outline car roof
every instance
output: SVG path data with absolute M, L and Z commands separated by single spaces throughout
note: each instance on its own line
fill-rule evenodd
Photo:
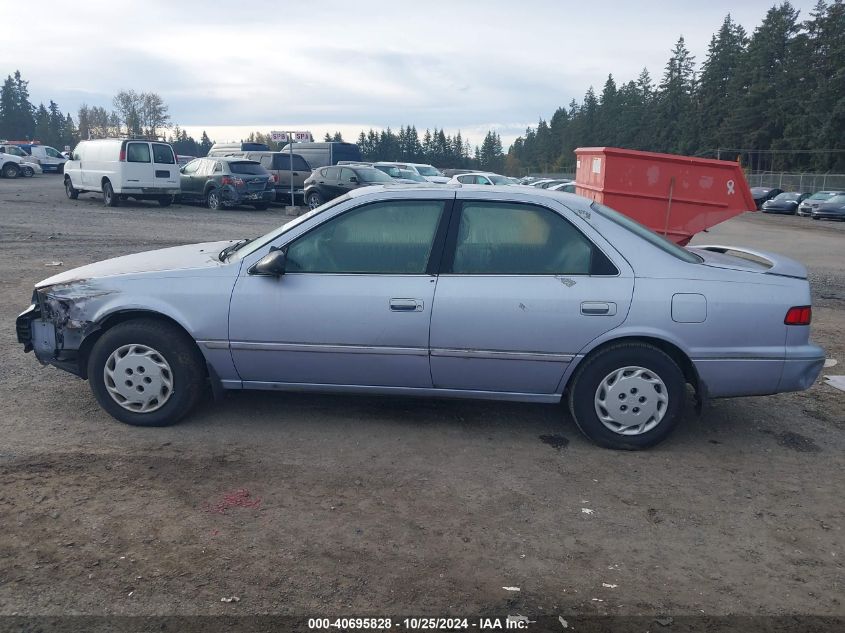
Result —
M 249 163 L 260 164 L 260 163 L 244 157 L 226 156 L 213 156 L 211 157 L 206 157 L 212 160 L 219 160 L 227 162 L 244 162 Z

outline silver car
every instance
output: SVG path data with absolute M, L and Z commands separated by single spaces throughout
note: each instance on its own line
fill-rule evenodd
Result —
M 579 428 L 598 445 L 639 450 L 663 440 L 680 420 L 689 383 L 700 400 L 801 390 L 815 382 L 824 361 L 823 350 L 809 342 L 810 291 L 804 266 L 778 255 L 725 246 L 680 248 L 615 211 L 574 195 L 504 186 L 385 186 L 356 189 L 260 238 L 189 245 L 120 257 L 68 271 L 37 283 L 31 305 L 17 320 L 17 339 L 40 360 L 88 379 L 96 399 L 109 414 L 128 425 L 172 425 L 191 410 L 208 384 L 217 398 L 228 388 L 466 398 L 567 404 Z

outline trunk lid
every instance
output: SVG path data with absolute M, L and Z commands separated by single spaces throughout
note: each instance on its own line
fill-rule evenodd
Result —
M 797 261 L 774 253 L 741 247 L 718 245 L 703 245 L 687 248 L 692 252 L 702 257 L 704 265 L 719 268 L 782 276 L 801 279 L 807 279 L 807 269 Z

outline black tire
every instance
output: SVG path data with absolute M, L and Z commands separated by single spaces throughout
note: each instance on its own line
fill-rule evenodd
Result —
M 253 205 L 253 206 L 256 210 L 263 211 L 267 210 L 269 207 L 269 203 L 264 202 L 262 203 L 258 203 Z
M 673 359 L 661 350 L 644 343 L 629 342 L 611 345 L 592 356 L 588 356 L 577 369 L 569 390 L 569 408 L 576 424 L 583 434 L 595 443 L 606 448 L 622 450 L 637 450 L 651 447 L 661 442 L 670 434 L 681 418 L 686 394 L 684 374 Z M 636 435 L 626 435 L 613 431 L 601 421 L 597 412 L 600 385 L 611 373 L 626 367 L 638 367 L 659 378 L 665 386 L 668 398 L 662 417 L 653 428 Z M 647 393 L 634 390 L 631 394 L 619 394 L 619 398 L 639 398 L 652 397 Z M 631 401 L 631 412 L 639 402 Z
M 74 188 L 71 181 L 70 177 L 65 177 L 65 188 L 66 194 L 69 199 L 74 200 L 78 199 L 79 191 Z
M 165 195 L 158 198 L 158 202 L 161 207 L 169 207 L 174 201 L 174 195 Z
M 818 216 L 812 216 L 812 219 L 815 220 L 819 220 L 822 219 Z
M 12 162 L 9 162 L 2 166 L 2 171 L 0 171 L 0 175 L 7 178 L 17 178 L 20 173 L 20 169 L 18 165 Z
M 312 210 L 322 205 L 324 202 L 321 195 L 317 192 L 313 192 L 307 195 L 307 203 L 310 209 Z
M 169 323 L 152 319 L 138 319 L 121 323 L 108 330 L 95 342 L 88 359 L 88 378 L 93 394 L 102 408 L 118 421 L 135 426 L 168 426 L 176 423 L 188 413 L 198 402 L 203 393 L 205 370 L 203 358 L 193 341 L 179 328 Z M 119 404 L 109 391 L 104 373 L 106 364 L 113 352 L 127 345 L 140 345 L 150 348 L 163 358 L 172 370 L 172 391 L 160 408 L 145 413 L 132 411 Z
M 26 177 L 30 177 L 30 178 L 34 176 L 34 170 L 30 167 L 26 166 L 21 168 L 21 176 Z
M 219 193 L 217 189 L 211 188 L 206 194 L 205 199 L 206 205 L 209 209 L 214 210 L 218 210 L 223 207 L 222 200 Z
M 104 205 L 108 207 L 117 207 L 120 201 L 119 196 L 115 194 L 112 186 L 110 181 L 106 180 L 103 184 L 102 188 L 103 198 Z

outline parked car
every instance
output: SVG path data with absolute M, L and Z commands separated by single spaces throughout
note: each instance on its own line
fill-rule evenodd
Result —
M 431 165 L 427 164 L 404 162 L 397 162 L 381 161 L 373 164 L 374 167 L 385 166 L 393 166 L 406 171 L 411 171 L 421 176 L 427 181 L 434 183 L 441 184 L 447 183 L 450 179 L 437 169 Z
M 196 159 L 181 169 L 181 199 L 199 201 L 212 210 L 248 204 L 258 210 L 266 210 L 275 197 L 274 181 L 271 175 L 260 163 L 242 158 L 218 156 L 217 157 Z
M 471 172 L 469 173 L 457 175 L 450 179 L 448 183 L 455 184 L 467 184 L 490 185 L 511 185 L 510 181 L 507 177 L 497 174 L 489 172 Z
M 362 157 L 359 146 L 353 143 L 339 142 L 305 142 L 303 143 L 294 143 L 292 151 L 302 156 L 313 169 L 324 166 L 332 166 L 341 161 L 361 161 Z M 282 148 L 282 152 L 290 152 L 289 144 Z
M 169 206 L 176 195 L 180 194 L 179 175 L 175 152 L 170 144 L 156 141 L 120 139 L 99 139 L 82 141 L 74 148 L 71 160 L 66 163 L 64 170 L 64 184 L 67 197 L 76 200 L 81 192 L 101 193 L 105 206 L 116 207 L 123 200 L 130 198 L 138 200 L 156 200 L 163 207 Z
M 304 180 L 311 175 L 312 170 L 310 166 L 301 155 L 287 152 L 259 151 L 255 150 L 247 151 L 233 151 L 221 150 L 214 156 L 231 156 L 259 162 L 270 174 L 274 182 L 275 202 L 290 202 L 291 184 L 293 185 L 294 201 L 304 202 Z
M 389 176 L 395 181 L 402 184 L 415 184 L 418 182 L 428 182 L 426 179 L 414 171 L 407 170 L 393 164 L 381 163 L 373 163 L 373 168 L 380 170 Z
M 817 208 L 822 204 L 839 195 L 845 195 L 845 191 L 827 190 L 829 191 L 819 191 L 810 196 L 800 204 L 797 211 L 797 215 L 802 216 L 810 216 L 813 210 Z
M 827 219 L 832 219 L 845 220 L 845 194 L 841 194 L 832 197 L 811 211 L 811 216 L 814 220 Z
M 788 192 L 784 192 L 763 203 L 761 208 L 764 213 L 795 214 L 800 203 L 809 197 L 810 193 Z
M 315 170 L 305 182 L 305 196 L 307 204 L 312 210 L 317 208 L 326 202 L 344 194 L 356 188 L 395 182 L 391 177 L 382 171 L 373 167 L 350 165 L 345 166 L 323 167 Z
M 249 142 L 225 142 L 221 143 L 214 143 L 207 153 L 207 157 L 222 156 L 228 155 L 232 152 L 239 151 L 271 151 L 269 146 L 263 143 Z
M 41 145 L 36 143 L 17 144 L 17 146 L 37 161 L 28 162 L 38 162 L 44 172 L 63 173 L 67 159 L 64 155 L 53 147 Z
M 767 252 L 724 246 L 679 247 L 619 213 L 584 198 L 520 187 L 369 187 L 357 189 L 259 238 L 196 244 L 119 257 L 61 273 L 37 283 L 31 304 L 16 320 L 17 340 L 39 360 L 88 379 L 98 404 L 119 421 L 144 427 L 174 424 L 197 404 L 209 382 L 217 395 L 227 388 L 471 398 L 567 404 L 578 426 L 594 443 L 618 449 L 641 449 L 663 441 L 682 418 L 688 382 L 702 399 L 804 390 L 814 383 L 824 363 L 825 351 L 809 342 L 810 292 L 806 269 L 795 261 Z
M 44 173 L 39 163 L 22 161 L 20 165 L 20 175 L 26 177 L 32 177 L 35 175 L 40 175 Z
M 559 185 L 565 183 L 572 182 L 568 179 L 549 179 L 534 183 L 530 186 L 543 189 L 548 189 L 554 186 Z
M 576 185 L 574 181 L 565 181 L 549 187 L 548 188 L 549 191 L 555 191 L 567 193 L 575 193 L 575 189 Z
M 775 197 L 783 192 L 783 190 L 778 188 L 758 187 L 752 187 L 750 190 L 755 203 L 758 210 L 762 208 L 763 203 Z
M 15 153 L 10 153 L 5 151 L 3 146 L 0 146 L 0 176 L 7 178 L 15 178 L 21 175 L 21 165 L 24 159 Z

